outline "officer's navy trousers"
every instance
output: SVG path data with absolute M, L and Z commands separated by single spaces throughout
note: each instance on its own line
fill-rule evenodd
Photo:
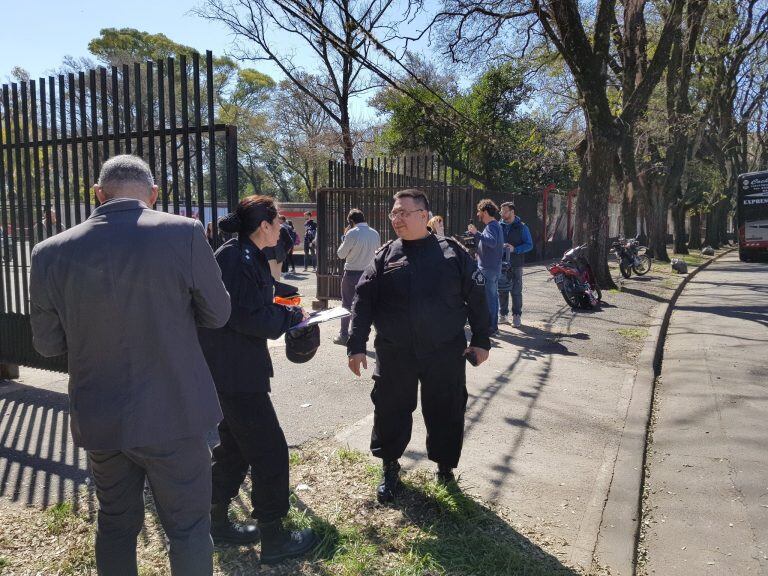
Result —
M 286 515 L 289 509 L 289 460 L 287 443 L 268 393 L 264 392 L 253 394 L 240 394 L 233 396 L 218 394 L 224 418 L 218 427 L 220 442 L 213 450 L 212 480 L 213 488 L 212 503 L 217 504 L 228 504 L 237 494 L 249 468 L 252 482 L 251 499 L 253 508 L 252 516 L 263 523 L 279 519 Z
M 467 343 L 462 333 L 454 341 L 442 346 L 435 352 L 425 357 L 418 358 L 413 350 L 376 345 L 377 362 L 373 377 L 374 387 L 371 395 L 374 405 L 374 422 L 371 440 L 371 450 L 373 455 L 387 461 L 400 459 L 410 441 L 412 429 L 412 414 L 417 406 L 418 386 L 421 382 L 421 397 L 422 411 L 427 431 L 427 453 L 430 460 L 454 468 L 458 465 L 462 447 L 464 430 L 464 417 L 467 400 L 464 351 Z

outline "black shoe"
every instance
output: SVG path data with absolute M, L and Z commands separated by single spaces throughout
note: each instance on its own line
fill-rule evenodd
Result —
M 450 466 L 440 464 L 438 466 L 438 470 L 436 474 L 436 479 L 439 484 L 444 485 L 450 485 L 448 484 L 456 483 L 456 479 L 453 470 Z
M 382 480 L 377 489 L 377 498 L 378 502 L 383 504 L 393 502 L 400 486 L 399 475 L 401 468 L 397 460 L 394 461 L 384 462 Z
M 259 522 L 259 528 L 261 532 L 261 563 L 266 564 L 275 564 L 287 559 L 304 555 L 314 548 L 318 541 L 317 536 L 310 528 L 299 531 L 290 531 L 283 527 L 282 519 L 270 522 Z
M 254 543 L 259 540 L 260 535 L 259 530 L 256 526 L 249 524 L 241 524 L 231 522 L 228 517 L 228 505 L 220 504 L 213 504 L 211 511 L 211 536 L 214 542 L 220 545 L 227 544 L 242 545 Z
M 333 339 L 333 343 L 346 346 L 348 342 L 349 338 L 349 336 L 338 335 Z

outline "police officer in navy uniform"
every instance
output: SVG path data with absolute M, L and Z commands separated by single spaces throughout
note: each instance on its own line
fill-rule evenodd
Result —
M 272 197 L 251 195 L 241 200 L 236 211 L 219 220 L 219 229 L 237 236 L 224 244 L 215 255 L 233 306 L 227 325 L 217 330 L 199 329 L 198 337 L 215 383 L 224 417 L 218 427 L 220 442 L 213 450 L 211 532 L 215 543 L 245 544 L 261 538 L 261 558 L 263 563 L 273 563 L 308 552 L 317 541 L 311 529 L 292 532 L 283 527 L 283 519 L 289 511 L 289 457 L 287 443 L 270 398 L 270 378 L 274 376 L 266 339 L 277 339 L 306 317 L 302 308 L 274 304 L 274 283 L 265 249 L 277 243 L 281 229 L 277 206 Z M 228 518 L 228 505 L 237 494 L 249 468 L 252 482 L 251 499 L 253 509 L 252 516 L 258 520 L 259 531 L 252 526 L 233 523 Z
M 422 409 L 427 430 L 427 456 L 438 465 L 437 479 L 444 483 L 455 481 L 453 470 L 458 464 L 462 447 L 467 396 L 465 370 L 467 360 L 478 366 L 487 359 L 490 347 L 489 329 L 490 319 L 484 291 L 484 280 L 467 251 L 454 239 L 435 236 L 428 231 L 429 202 L 423 192 L 414 189 L 397 192 L 390 216 L 397 239 L 382 246 L 357 285 L 352 311 L 352 328 L 347 346 L 349 368 L 360 377 L 361 368 L 367 368 L 366 345 L 372 324 L 376 328 L 374 386 L 371 395 L 375 407 L 371 446 L 372 453 L 383 460 L 383 478 L 376 494 L 380 502 L 392 502 L 399 487 L 400 459 L 411 437 L 413 411 L 417 408 L 418 385 L 420 381 Z M 464 328 L 468 318 L 472 333 L 471 341 L 468 347 Z

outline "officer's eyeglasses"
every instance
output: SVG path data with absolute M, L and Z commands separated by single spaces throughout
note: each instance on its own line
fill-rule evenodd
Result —
M 413 213 L 425 211 L 425 209 L 416 209 L 408 211 L 404 210 L 399 210 L 390 212 L 388 216 L 391 221 L 393 221 L 399 218 L 403 219 Z

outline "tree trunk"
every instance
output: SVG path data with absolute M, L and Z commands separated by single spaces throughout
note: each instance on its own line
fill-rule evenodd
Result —
M 635 192 L 634 187 L 631 182 L 624 185 L 624 193 L 622 196 L 622 224 L 624 236 L 628 238 L 634 237 L 638 234 L 637 225 L 638 207 L 637 196 Z
M 608 238 L 609 221 L 608 216 L 609 191 L 611 182 L 613 161 L 616 149 L 616 142 L 607 135 L 601 134 L 592 128 L 588 128 L 586 149 L 581 156 L 581 166 L 580 187 L 575 216 L 574 243 L 578 245 L 586 243 L 588 247 L 587 251 L 589 260 L 599 285 L 604 288 L 615 287 L 608 268 L 609 243 Z
M 667 239 L 667 224 L 668 202 L 661 182 L 650 181 L 646 184 L 648 189 L 647 193 L 649 200 L 646 205 L 646 213 L 648 220 L 648 246 L 655 260 L 670 262 L 666 247 Z
M 699 249 L 702 247 L 701 240 L 701 215 L 698 213 L 693 213 L 690 219 L 690 229 L 688 247 L 691 249 Z
M 673 250 L 675 254 L 688 254 L 689 252 L 687 247 L 685 227 L 686 211 L 685 206 L 680 203 L 676 203 L 672 208 L 674 224 L 674 248 Z
M 727 232 L 730 203 L 728 199 L 722 199 L 718 205 L 717 220 L 718 238 L 720 246 L 728 245 L 729 241 Z
M 710 246 L 715 249 L 719 248 L 719 233 L 717 227 L 717 217 L 716 219 L 717 206 L 713 206 L 707 214 L 706 219 L 705 245 Z
M 343 104 L 341 112 L 341 122 L 340 124 L 344 157 L 344 163 L 347 165 L 354 165 L 354 145 L 351 137 L 350 120 L 346 103 Z

